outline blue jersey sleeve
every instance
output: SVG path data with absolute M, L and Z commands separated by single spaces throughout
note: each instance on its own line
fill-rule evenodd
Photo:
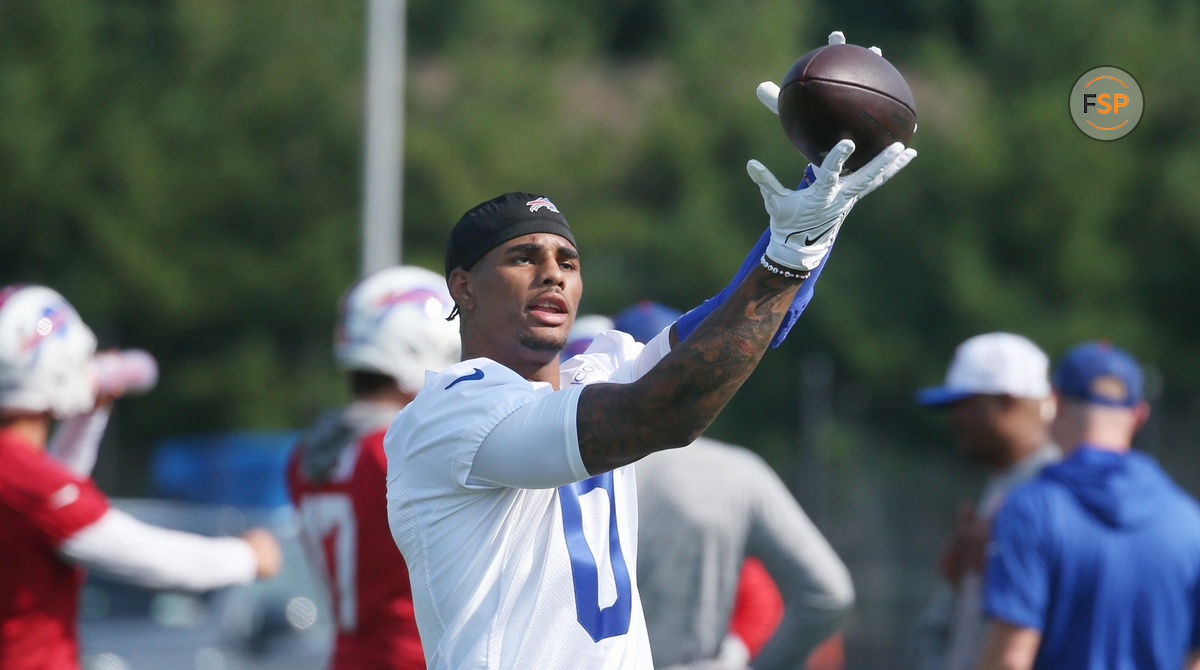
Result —
M 1014 492 L 993 520 L 986 561 L 984 609 L 988 616 L 1019 626 L 1043 630 L 1049 593 L 1050 574 L 1044 534 L 1046 515 L 1044 511 L 1039 512 L 1035 497 L 1027 487 Z

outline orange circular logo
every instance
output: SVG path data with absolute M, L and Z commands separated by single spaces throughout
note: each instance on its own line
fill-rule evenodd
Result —
M 1091 69 L 1080 77 L 1072 88 L 1069 102 L 1071 118 L 1079 129 L 1090 137 L 1101 140 L 1114 140 L 1123 137 L 1133 130 L 1141 119 L 1144 108 L 1143 94 L 1138 83 L 1128 72 L 1116 67 L 1104 66 Z

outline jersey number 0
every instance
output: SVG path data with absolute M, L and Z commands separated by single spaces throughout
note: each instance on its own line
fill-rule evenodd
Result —
M 559 494 L 566 543 L 570 558 L 578 622 L 596 642 L 606 638 L 626 634 L 629 630 L 631 614 L 631 582 L 620 544 L 612 472 L 607 472 L 582 481 L 560 487 Z M 613 604 L 602 609 L 599 604 L 599 568 L 585 537 L 579 497 L 600 487 L 607 493 L 609 506 L 608 550 L 617 596 Z

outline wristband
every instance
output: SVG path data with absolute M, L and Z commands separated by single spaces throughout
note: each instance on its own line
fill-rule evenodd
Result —
M 810 275 L 812 271 L 800 270 L 794 271 L 790 269 L 777 266 L 772 263 L 764 253 L 760 258 L 759 262 L 760 266 L 772 273 L 790 279 L 798 279 L 802 280 L 807 279 Z
M 717 294 L 681 316 L 675 323 L 675 333 L 678 341 L 682 341 L 696 329 L 706 316 L 723 304 L 728 295 L 737 287 L 753 267 L 762 263 L 772 233 L 768 226 L 747 255 L 729 284 Z M 829 254 L 828 252 L 817 268 L 809 272 L 771 343 L 770 348 L 777 348 L 784 340 L 797 319 L 812 298 L 816 280 L 824 266 Z M 813 165 L 809 164 L 805 170 L 803 180 L 797 185 L 797 190 L 805 189 L 815 181 L 816 176 Z

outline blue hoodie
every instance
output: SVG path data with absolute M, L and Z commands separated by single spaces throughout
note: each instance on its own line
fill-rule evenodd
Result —
M 985 586 L 985 610 L 988 616 L 1043 633 L 1034 668 L 1147 670 L 1182 667 L 1187 653 L 1200 647 L 1200 506 L 1171 480 L 1152 458 L 1140 452 L 1116 453 L 1080 445 L 1068 458 L 1043 470 L 1038 477 L 1013 492 L 993 523 Z

